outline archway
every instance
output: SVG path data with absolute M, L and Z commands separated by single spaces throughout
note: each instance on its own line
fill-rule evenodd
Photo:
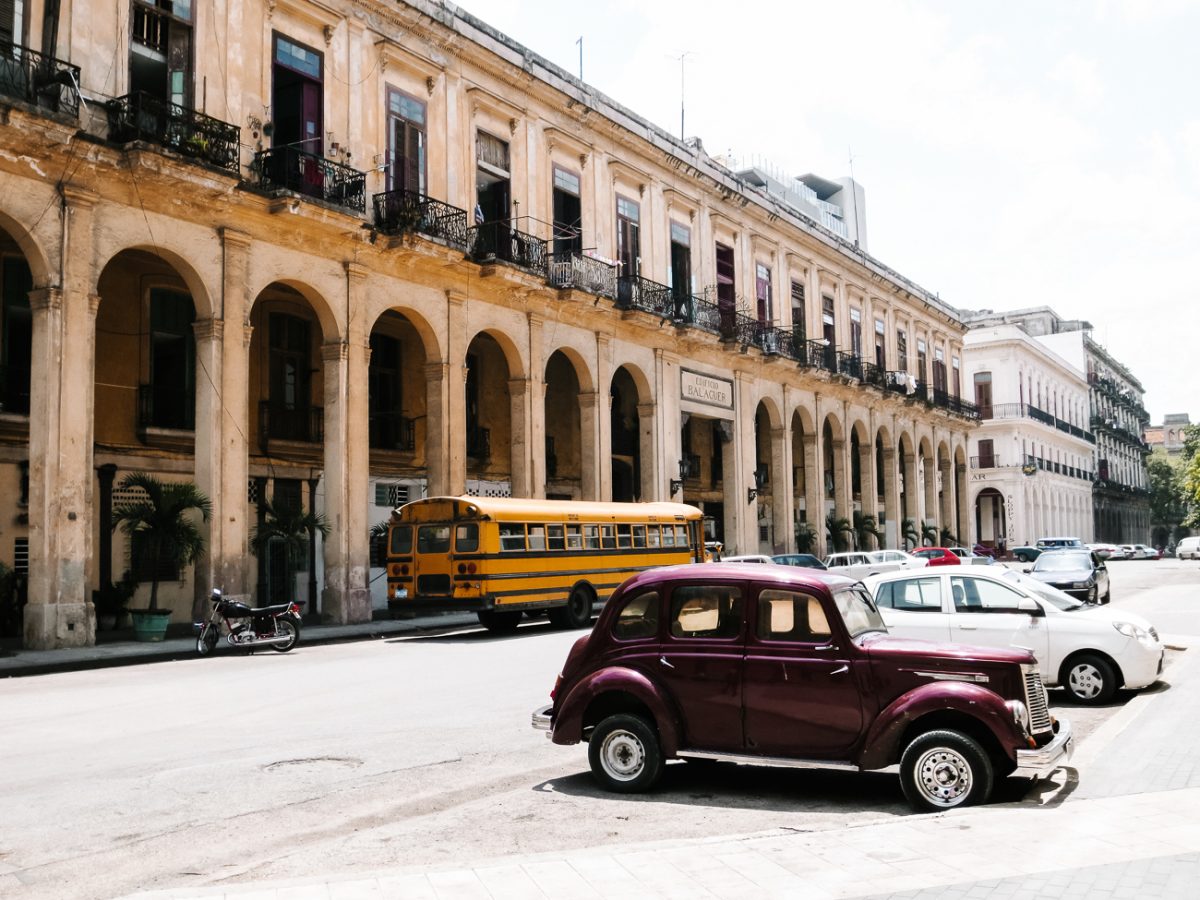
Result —
M 648 406 L 649 392 L 644 395 L 639 382 L 644 381 L 640 372 L 628 365 L 622 365 L 614 372 L 610 386 L 610 424 L 611 496 L 616 502 L 630 502 L 648 498 L 651 494 L 646 489 L 646 468 L 649 458 L 652 429 L 649 422 L 643 428 L 642 417 L 652 415 L 652 409 Z
M 580 398 L 583 393 L 579 374 L 580 366 L 561 350 L 556 350 L 548 359 L 544 375 L 545 384 L 544 411 L 545 433 L 545 495 L 553 499 L 585 499 L 584 458 L 590 461 L 594 445 L 590 433 L 585 436 Z
M 485 496 L 512 496 L 513 490 L 512 452 L 514 432 L 513 399 L 510 382 L 515 377 L 505 352 L 495 336 L 488 332 L 480 332 L 470 343 L 466 355 L 465 408 L 467 493 Z

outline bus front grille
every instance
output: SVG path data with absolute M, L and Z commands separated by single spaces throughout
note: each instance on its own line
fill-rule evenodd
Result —
M 417 592 L 422 595 L 437 594 L 449 595 L 451 592 L 451 582 L 449 574 L 437 574 L 433 575 L 420 575 L 417 580 Z

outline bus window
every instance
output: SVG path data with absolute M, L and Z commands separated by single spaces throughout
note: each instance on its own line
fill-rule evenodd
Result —
M 545 525 L 531 525 L 528 526 L 528 546 L 530 550 L 546 550 Z
M 525 549 L 525 540 L 524 525 L 516 523 L 500 523 L 500 542 L 502 551 L 521 551 Z
M 450 525 L 426 525 L 419 527 L 417 541 L 418 553 L 448 553 L 450 549 Z
M 473 523 L 471 524 L 462 524 L 457 526 L 455 532 L 455 546 L 456 552 L 469 553 L 478 552 L 479 548 L 479 542 L 478 525 Z
M 675 547 L 675 535 L 672 525 L 662 525 L 662 543 L 664 547 Z
M 586 549 L 600 549 L 599 526 L 595 525 L 583 525 L 584 533 Z
M 583 543 L 581 529 L 580 525 L 566 525 L 566 535 L 567 549 L 572 550 L 577 550 L 582 549 Z
M 661 534 L 660 527 L 656 524 L 650 524 L 647 529 L 647 546 L 651 548 L 657 548 L 661 546 Z
M 412 553 L 412 529 L 408 526 L 394 526 L 391 531 L 389 553 L 393 555 L 406 555 Z
M 617 524 L 617 531 L 618 547 L 622 549 L 628 549 L 632 547 L 632 526 L 629 524 Z
M 633 525 L 633 546 L 636 548 L 644 548 L 647 546 L 646 537 L 646 526 L 642 525 Z
M 616 544 L 615 526 L 611 524 L 601 525 L 602 549 L 616 549 Z
M 560 551 L 565 549 L 564 525 L 547 525 L 547 549 Z
M 686 547 L 688 546 L 686 525 L 681 524 L 674 525 L 675 539 L 675 545 L 678 547 Z

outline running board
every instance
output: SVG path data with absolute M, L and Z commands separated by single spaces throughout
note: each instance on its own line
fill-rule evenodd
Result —
M 842 761 L 772 757 L 681 749 L 676 755 L 681 758 L 689 758 L 704 759 L 746 765 L 786 768 L 815 769 L 833 769 L 845 771 L 859 772 L 863 770 L 855 764 Z

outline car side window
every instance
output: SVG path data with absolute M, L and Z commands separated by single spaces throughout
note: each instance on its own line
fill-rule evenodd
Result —
M 620 640 L 629 640 L 655 637 L 658 631 L 659 609 L 659 595 L 655 592 L 647 592 L 633 597 L 626 602 L 618 614 L 613 626 L 613 636 Z
M 951 577 L 951 590 L 956 613 L 1008 612 L 1012 613 L 1019 612 L 1019 602 L 1023 595 L 1003 585 L 989 580 L 960 577 Z
M 741 589 L 730 586 L 697 586 L 677 586 L 671 594 L 671 635 L 677 638 L 735 638 L 740 635 L 743 615 Z
M 935 577 L 888 582 L 882 584 L 877 602 L 879 606 L 892 608 L 905 611 L 926 612 L 941 612 L 941 594 L 940 579 Z
M 757 635 L 760 640 L 820 643 L 827 641 L 831 635 L 830 625 L 819 599 L 808 594 L 778 590 L 763 590 L 758 597 Z

